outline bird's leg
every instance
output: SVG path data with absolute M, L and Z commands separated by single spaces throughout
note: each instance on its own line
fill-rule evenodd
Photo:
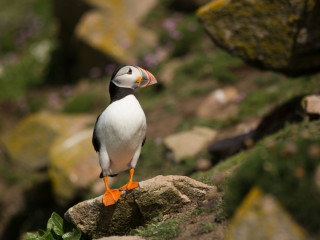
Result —
M 113 204 L 117 203 L 118 199 L 120 198 L 121 192 L 119 189 L 110 189 L 108 185 L 108 178 L 106 177 L 104 177 L 104 181 L 106 186 L 106 191 L 103 197 L 103 202 L 105 206 L 113 205 Z
M 120 190 L 124 191 L 127 190 L 131 190 L 135 188 L 139 187 L 139 183 L 138 182 L 134 182 L 132 181 L 134 173 L 134 169 L 132 169 L 134 168 L 130 169 L 130 178 L 127 184 L 126 184 L 119 189 Z

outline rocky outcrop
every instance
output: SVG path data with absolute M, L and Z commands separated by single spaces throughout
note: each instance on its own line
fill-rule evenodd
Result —
M 276 70 L 293 76 L 303 74 L 319 71 L 320 65 L 320 30 L 318 26 L 320 19 L 320 2 L 313 0 L 309 1 L 305 0 L 276 1 L 266 0 L 247 0 L 243 1 L 231 0 L 216 0 L 198 9 L 197 14 L 206 29 L 214 41 L 218 45 L 235 55 L 239 56 L 247 62 L 259 67 Z
M 158 0 L 85 0 L 81 1 L 73 0 L 66 1 L 62 0 L 57 0 L 53 2 L 55 16 L 58 23 L 58 32 L 59 46 L 52 55 L 49 77 L 51 81 L 65 83 L 65 82 L 76 81 L 82 77 L 90 77 L 94 78 L 103 76 L 106 72 L 110 75 L 114 69 L 111 63 L 124 64 L 134 64 L 135 58 L 141 48 L 148 46 L 154 46 L 157 42 L 155 35 L 152 31 L 147 30 L 141 26 L 141 22 L 156 4 Z
M 143 18 L 156 4 L 157 0 L 147 1 L 134 1 L 130 0 L 112 1 L 87 0 L 87 2 L 94 6 L 94 9 L 85 13 L 80 20 L 75 30 L 75 33 L 77 37 L 92 47 L 104 53 L 107 57 L 121 63 L 132 62 L 139 46 L 152 45 L 155 41 L 155 36 L 150 32 L 140 27 L 139 24 Z
M 81 190 L 88 190 L 95 182 L 100 181 L 99 176 L 101 169 L 99 164 L 98 157 L 92 146 L 92 129 L 86 129 L 78 132 L 70 136 L 69 135 L 61 136 L 55 140 L 50 149 L 50 161 L 49 174 L 52 184 L 53 190 L 55 197 L 61 204 L 66 203 L 81 193 Z
M 38 114 L 30 115 L 22 120 L 9 134 L 2 139 L 4 146 L 6 149 L 10 158 L 19 165 L 29 170 L 36 170 L 46 168 L 49 162 L 49 149 L 54 140 L 61 134 L 71 135 L 81 129 L 93 120 L 90 116 L 71 116 L 57 115 L 46 113 L 40 113 Z
M 272 240 L 282 239 L 283 240 L 302 240 L 307 239 L 304 231 L 298 224 L 294 222 L 290 216 L 274 198 L 270 195 L 265 194 L 257 187 L 252 189 L 237 210 L 228 228 L 226 240 L 261 240 L 265 239 Z
M 168 150 L 168 156 L 172 161 L 176 163 L 180 162 L 183 158 L 194 157 L 207 147 L 208 143 L 209 143 L 214 139 L 216 135 L 216 131 L 206 127 L 195 127 L 188 131 L 183 132 L 167 136 L 164 140 L 165 145 Z
M 128 192 L 123 192 L 117 204 L 105 207 L 102 202 L 102 196 L 79 203 L 68 210 L 65 214 L 65 219 L 80 228 L 84 235 L 91 238 L 100 238 L 105 236 L 118 235 L 124 235 L 131 229 L 144 224 L 160 214 L 166 215 L 180 213 L 182 209 L 189 208 L 191 210 L 197 207 L 198 203 L 204 201 L 207 196 L 218 196 L 216 187 L 207 185 L 196 181 L 190 178 L 183 176 L 158 176 L 153 178 L 139 183 L 140 187 Z

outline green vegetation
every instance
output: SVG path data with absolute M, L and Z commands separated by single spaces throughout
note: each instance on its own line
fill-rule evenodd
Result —
M 267 114 L 268 106 L 277 104 L 281 104 L 288 100 L 297 96 L 303 95 L 307 94 L 320 92 L 320 75 L 315 75 L 312 77 L 303 77 L 295 79 L 287 79 L 276 84 L 271 82 L 267 88 L 262 88 L 251 93 L 247 97 L 240 105 L 239 112 L 239 116 L 242 120 L 243 117 L 260 114 L 259 115 Z M 276 74 L 272 73 L 270 77 L 275 78 Z M 308 84 L 305 83 L 308 81 Z
M 42 230 L 38 230 L 38 232 L 36 233 L 27 233 L 25 239 L 26 240 L 80 240 L 81 238 L 81 233 L 80 229 L 74 227 L 60 217 L 57 213 L 53 212 L 47 223 L 47 227 L 46 231 Z
M 34 0 L 21 2 L 17 0 L 10 1 L 5 0 L 0 3 L 0 30 L 2 37 L 0 47 L 0 54 L 11 60 L 7 61 L 4 65 L 0 64 L 0 100 L 15 99 L 26 93 L 28 89 L 44 82 L 45 78 L 46 66 L 49 60 L 49 54 L 54 44 L 52 40 L 49 40 L 53 33 L 52 3 L 49 1 Z M 25 14 L 26 10 L 30 14 Z
M 95 91 L 89 91 L 84 93 L 76 95 L 67 100 L 64 106 L 63 111 L 63 112 L 70 113 L 86 113 L 91 112 L 95 109 L 100 109 L 100 111 L 106 107 L 107 103 L 106 100 L 107 102 L 106 96 L 103 96 L 94 92 Z
M 320 215 L 317 213 L 320 211 L 319 192 L 315 182 L 315 173 L 320 165 L 320 135 L 319 131 L 320 127 L 320 121 L 311 122 L 307 121 L 297 125 L 289 125 L 284 129 L 278 133 L 262 141 L 250 152 L 243 156 L 245 160 L 243 164 L 227 181 L 225 198 L 227 202 L 226 213 L 230 216 L 235 210 L 242 200 L 252 187 L 256 185 L 277 198 L 280 202 L 292 215 L 298 222 L 311 232 L 318 233 L 319 229 Z
M 208 233 L 212 231 L 216 228 L 216 224 L 209 222 L 205 224 L 198 230 L 198 232 L 199 234 Z
M 165 240 L 174 238 L 178 236 L 181 231 L 179 224 L 181 221 L 181 219 L 171 219 L 161 222 L 156 222 L 158 221 L 162 219 L 163 218 L 156 218 L 158 219 L 154 219 L 154 222 L 143 227 L 142 226 L 138 228 L 131 231 L 132 236 L 133 235 L 137 235 L 145 237 L 148 239 L 153 240 Z

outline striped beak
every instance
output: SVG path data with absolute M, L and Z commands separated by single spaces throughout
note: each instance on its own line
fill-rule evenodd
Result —
M 156 78 L 153 75 L 153 74 L 146 70 L 139 67 L 137 67 L 140 71 L 141 75 L 141 79 L 137 79 L 137 82 L 141 81 L 140 82 L 139 86 L 140 88 L 144 87 L 154 84 L 158 83 L 157 82 Z

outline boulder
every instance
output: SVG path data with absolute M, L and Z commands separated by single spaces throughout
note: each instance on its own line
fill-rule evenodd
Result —
M 196 208 L 199 202 L 205 200 L 206 196 L 218 196 L 216 187 L 207 185 L 184 176 L 158 176 L 139 183 L 139 188 L 127 192 L 123 192 L 117 204 L 105 207 L 102 202 L 102 196 L 82 202 L 70 208 L 64 215 L 65 219 L 81 229 L 85 236 L 91 238 L 99 238 L 114 235 L 125 235 L 131 228 L 135 228 L 148 222 L 160 214 L 167 215 L 173 214 L 174 215 L 187 208 L 192 210 Z
M 157 42 L 154 33 L 142 27 L 141 22 L 156 4 L 158 0 L 85 0 L 80 1 L 74 0 L 56 0 L 53 2 L 54 12 L 58 27 L 58 33 L 59 47 L 53 52 L 51 62 L 49 76 L 49 80 L 55 83 L 59 82 L 62 83 L 77 81 L 84 77 L 90 77 L 95 78 L 103 76 L 106 73 L 111 74 L 114 69 L 112 63 L 123 64 L 134 63 L 134 56 L 144 47 L 148 46 L 153 47 Z
M 215 0 L 202 7 L 197 11 L 197 15 L 203 24 L 205 28 L 215 43 L 229 52 L 241 58 L 252 65 L 266 69 L 270 69 L 281 72 L 291 76 L 306 74 L 319 71 L 320 67 L 320 31 L 318 24 L 320 21 L 320 2 L 313 0 L 304 0 L 298 1 L 294 0 L 284 1 L 260 0 L 247 0 L 243 1 L 231 0 Z
M 197 111 L 198 116 L 206 119 L 225 120 L 236 115 L 238 112 L 238 108 L 236 100 L 238 99 L 240 95 L 236 88 L 232 87 L 226 87 L 222 89 L 217 89 L 210 93 L 200 105 Z
M 94 6 L 94 9 L 87 12 L 82 16 L 75 30 L 75 35 L 84 42 L 93 48 L 105 54 L 109 58 L 114 60 L 119 63 L 133 62 L 138 49 L 142 47 L 154 45 L 156 38 L 154 34 L 139 26 L 140 22 L 150 10 L 154 7 L 158 0 L 147 1 L 127 0 L 115 1 L 87 0 L 88 3 Z
M 57 136 L 63 133 L 68 135 L 78 131 L 93 121 L 92 117 L 87 115 L 81 116 L 72 116 L 58 115 L 46 113 L 39 113 L 30 115 L 23 119 L 18 124 L 9 134 L 2 139 L 3 144 L 12 161 L 20 165 L 28 170 L 36 170 L 48 167 L 47 166 L 49 161 L 49 150 L 50 146 Z
M 49 174 L 52 184 L 54 195 L 60 204 L 64 204 L 71 200 L 73 200 L 75 196 L 81 195 L 81 190 L 87 190 L 98 181 L 101 181 L 99 175 L 101 171 L 97 154 L 94 150 L 91 142 L 92 140 L 92 129 L 86 129 L 78 132 L 70 136 L 68 135 L 61 136 L 55 140 L 50 149 L 50 161 Z
M 229 225 L 227 232 L 226 240 L 266 240 L 264 239 L 273 240 L 301 240 L 306 239 L 306 235 L 303 229 L 298 224 L 294 222 L 290 216 L 274 198 L 270 195 L 264 193 L 258 188 L 256 187 L 251 190 L 237 210 Z
M 168 156 L 170 157 L 172 161 L 176 163 L 180 162 L 183 158 L 194 157 L 207 147 L 208 143 L 210 143 L 214 139 L 216 135 L 216 131 L 206 127 L 195 127 L 188 131 L 182 132 L 168 136 L 164 139 L 164 143 L 169 152 Z

